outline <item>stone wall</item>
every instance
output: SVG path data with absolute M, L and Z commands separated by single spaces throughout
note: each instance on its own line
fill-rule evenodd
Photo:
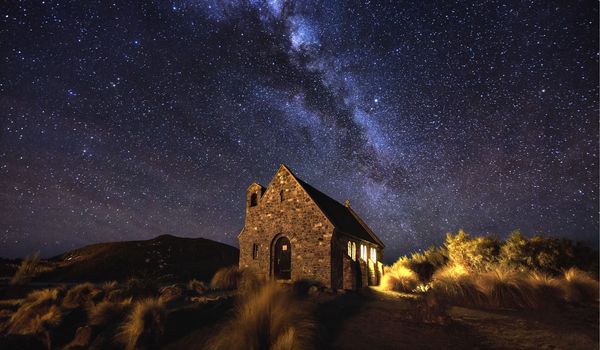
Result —
M 257 184 L 250 185 L 247 190 L 245 226 L 239 236 L 240 252 L 239 268 L 252 268 L 258 275 L 271 279 L 272 273 L 271 255 L 274 242 L 278 237 L 285 236 L 291 241 L 291 280 L 306 279 L 315 280 L 330 288 L 335 288 L 338 281 L 332 283 L 332 250 L 333 226 L 286 168 L 282 166 L 276 174 L 266 189 Z M 253 259 L 253 244 L 258 244 L 258 255 Z M 251 207 L 251 198 L 254 193 L 257 198 L 256 205 Z

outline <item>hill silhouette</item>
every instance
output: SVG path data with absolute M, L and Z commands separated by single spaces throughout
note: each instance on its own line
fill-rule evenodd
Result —
M 181 281 L 193 278 L 209 280 L 219 268 L 238 264 L 239 252 L 237 248 L 225 244 L 202 238 L 185 238 L 168 235 L 162 235 L 150 240 L 98 243 L 70 251 L 49 259 L 54 268 L 37 276 L 36 280 L 63 282 L 123 280 L 132 277 L 154 278 L 166 281 Z

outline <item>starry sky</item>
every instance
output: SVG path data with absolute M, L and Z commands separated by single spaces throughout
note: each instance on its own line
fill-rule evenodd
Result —
M 477 2 L 379 1 L 287 1 L 277 0 L 215 1 L 3 1 L 0 13 L 0 256 L 17 257 L 38 250 L 47 256 L 95 242 L 150 238 L 162 234 L 207 238 L 235 245 L 243 224 L 245 189 L 254 180 L 266 186 L 281 163 L 285 163 L 302 179 L 340 201 L 350 199 L 351 205 L 386 243 L 387 258 L 442 242 L 446 232 L 462 228 L 473 234 L 493 233 L 501 237 L 517 228 L 527 235 L 542 232 L 598 245 L 598 3 L 594 1 L 487 1 Z

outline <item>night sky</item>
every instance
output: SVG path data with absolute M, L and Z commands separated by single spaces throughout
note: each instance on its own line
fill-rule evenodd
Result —
M 446 232 L 462 228 L 473 234 L 493 233 L 502 238 L 515 228 L 528 235 L 540 232 L 598 244 L 598 1 L 487 1 L 479 3 L 440 1 L 360 1 L 288 2 L 275 0 L 118 2 L 90 1 L 77 2 L 10 1 L 0 4 L 0 256 L 18 257 L 37 250 L 46 256 L 94 242 L 150 238 L 162 234 L 207 238 L 235 245 L 243 224 L 245 189 L 254 180 L 266 186 L 281 163 L 285 163 L 302 179 L 342 202 L 349 197 L 351 205 L 386 243 L 388 257 L 442 242 Z

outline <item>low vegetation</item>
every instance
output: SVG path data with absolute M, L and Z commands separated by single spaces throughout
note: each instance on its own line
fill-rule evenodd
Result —
M 382 280 L 382 289 L 404 292 L 424 292 L 430 305 L 459 305 L 489 308 L 536 309 L 551 307 L 558 307 L 563 303 L 588 303 L 598 300 L 597 264 L 597 252 L 580 244 L 574 244 L 568 240 L 537 236 L 527 239 L 518 231 L 512 233 L 506 241 L 502 242 L 492 237 L 471 237 L 461 229 L 456 235 L 448 234 L 444 246 L 439 248 L 432 247 L 423 253 L 416 253 L 409 257 L 402 257 L 394 264 L 386 269 L 386 274 Z
M 294 298 L 289 290 L 276 283 L 269 283 L 248 294 L 243 299 L 234 317 L 212 341 L 209 347 L 216 350 L 221 349 L 268 349 L 279 350 L 308 349 L 312 338 L 313 325 L 306 307 L 302 306 L 299 301 Z
M 40 259 L 39 252 L 33 254 L 28 256 L 22 261 L 13 277 L 10 282 L 11 285 L 23 285 L 29 283 L 36 274 L 38 272 L 38 268 L 40 264 Z
M 121 327 L 117 337 L 120 342 L 125 345 L 125 350 L 144 349 L 155 349 L 159 346 L 165 327 L 165 322 L 166 316 L 164 304 L 160 298 L 147 298 L 135 302 L 132 310 Z

